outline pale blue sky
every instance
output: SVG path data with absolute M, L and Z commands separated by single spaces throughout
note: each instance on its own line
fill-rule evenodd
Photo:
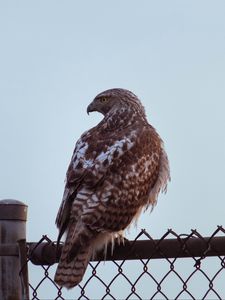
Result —
M 155 237 L 159 237 L 170 227 L 181 233 L 190 232 L 190 228 L 197 228 L 203 234 L 208 235 L 214 230 L 217 224 L 225 225 L 225 179 L 224 175 L 225 159 L 225 135 L 224 131 L 225 89 L 225 1 L 177 1 L 134 1 L 130 0 L 100 1 L 16 1 L 0 1 L 0 135 L 1 141 L 0 170 L 0 198 L 13 198 L 23 201 L 29 206 L 28 225 L 28 241 L 37 241 L 44 234 L 48 234 L 52 239 L 56 239 L 57 232 L 54 223 L 64 187 L 65 174 L 76 141 L 83 132 L 96 124 L 102 117 L 97 114 L 86 115 L 86 107 L 98 92 L 113 87 L 120 87 L 129 89 L 138 95 L 146 108 L 149 121 L 158 131 L 164 140 L 170 161 L 172 182 L 168 185 L 168 194 L 160 196 L 159 202 L 151 215 L 147 212 L 141 218 L 137 229 L 144 228 Z M 132 229 L 128 238 L 134 237 L 138 231 Z

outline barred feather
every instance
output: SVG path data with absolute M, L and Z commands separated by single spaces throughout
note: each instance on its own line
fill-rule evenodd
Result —
M 64 196 L 56 219 L 56 223 L 59 229 L 58 243 L 64 233 L 66 237 L 55 278 L 57 284 L 69 288 L 77 285 L 82 279 L 91 256 L 111 242 L 120 237 L 124 230 L 129 227 L 131 223 L 136 221 L 142 210 L 149 206 L 154 207 L 157 202 L 159 192 L 166 190 L 167 183 L 170 179 L 168 159 L 161 139 L 154 128 L 147 122 L 145 111 L 139 99 L 129 91 L 121 89 L 112 89 L 99 94 L 88 107 L 88 112 L 97 111 L 104 115 L 103 120 L 95 127 L 84 133 L 76 144 L 74 152 L 67 172 Z

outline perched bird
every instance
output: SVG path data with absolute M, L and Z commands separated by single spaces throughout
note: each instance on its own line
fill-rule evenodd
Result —
M 132 222 L 136 220 L 143 209 L 155 206 L 160 191 L 166 191 L 167 183 L 170 178 L 168 159 L 161 139 L 154 128 L 147 121 L 145 110 L 137 96 L 125 89 L 115 88 L 103 92 L 97 95 L 87 109 L 88 113 L 95 111 L 102 113 L 104 118 L 97 126 L 85 132 L 77 142 L 67 173 L 65 189 L 61 205 L 56 220 L 59 231 L 58 243 L 65 232 L 65 241 L 55 276 L 55 282 L 60 286 L 71 288 L 79 284 L 82 279 L 90 259 L 93 254 L 118 237 Z

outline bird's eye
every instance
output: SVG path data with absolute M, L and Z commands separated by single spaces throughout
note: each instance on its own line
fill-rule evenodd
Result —
M 108 99 L 105 97 L 101 97 L 100 100 L 101 103 L 105 103 Z

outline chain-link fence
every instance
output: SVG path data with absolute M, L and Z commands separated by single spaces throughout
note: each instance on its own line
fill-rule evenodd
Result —
M 177 234 L 173 230 L 169 230 L 158 240 L 153 239 L 145 230 L 141 231 L 134 241 L 125 241 L 125 245 L 116 245 L 113 255 L 109 250 L 104 262 L 104 254 L 100 253 L 96 260 L 91 262 L 80 285 L 68 291 L 69 290 L 59 288 L 53 281 L 55 269 L 56 255 L 56 250 L 55 243 L 50 240 L 47 236 L 43 236 L 39 243 L 28 243 L 28 259 L 30 299 L 131 299 L 225 299 L 225 229 L 220 226 L 208 237 L 203 237 L 197 230 L 192 230 L 190 234 Z

